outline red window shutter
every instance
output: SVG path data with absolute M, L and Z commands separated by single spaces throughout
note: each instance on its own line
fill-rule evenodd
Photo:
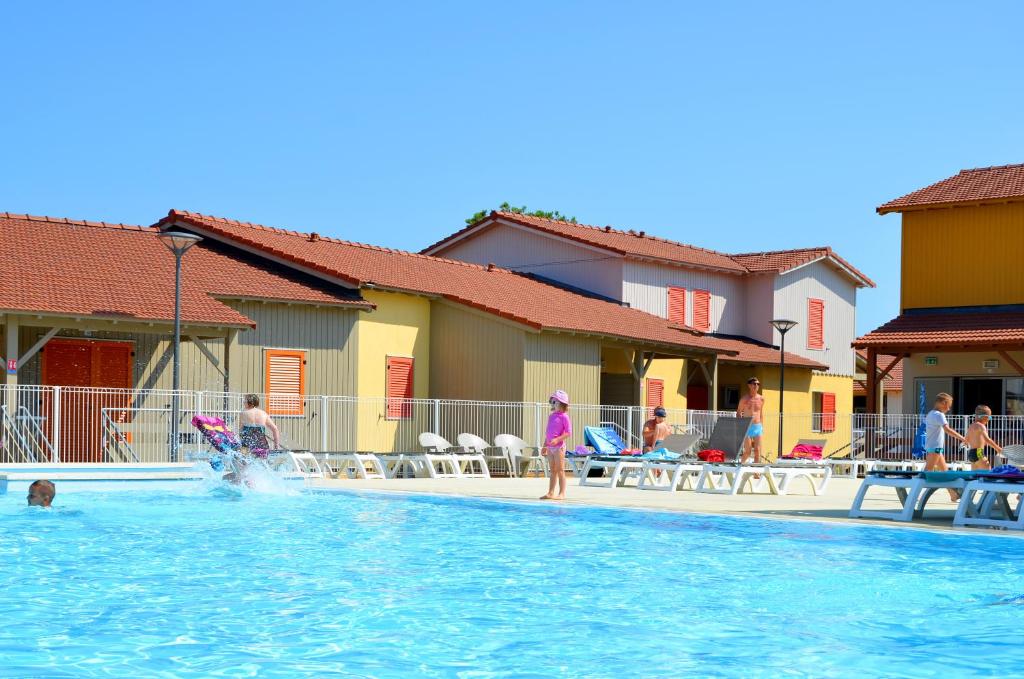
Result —
M 693 327 L 702 331 L 710 331 L 711 327 L 710 314 L 710 302 L 711 296 L 709 291 L 703 290 L 695 290 L 693 293 L 694 302 L 693 315 Z
M 817 299 L 808 299 L 808 324 L 807 345 L 808 349 L 824 350 L 824 301 Z
M 646 404 L 649 410 L 653 411 L 654 408 L 660 407 L 664 407 L 664 381 L 660 379 L 646 379 Z
M 272 415 L 302 415 L 304 411 L 306 353 L 302 351 L 280 350 L 266 350 L 266 374 L 267 412 Z
M 386 362 L 386 419 L 407 419 L 412 417 L 413 379 L 413 368 L 414 362 L 412 358 L 398 357 L 387 357 Z
M 833 393 L 822 393 L 821 400 L 822 413 L 821 424 L 821 432 L 831 432 L 835 431 L 836 409 L 836 395 Z
M 670 286 L 668 289 L 668 320 L 679 325 L 686 325 L 686 289 L 677 287 Z

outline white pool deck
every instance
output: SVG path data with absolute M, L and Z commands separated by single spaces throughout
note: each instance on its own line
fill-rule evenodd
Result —
M 763 518 L 844 522 L 858 525 L 873 524 L 899 528 L 922 528 L 955 530 L 959 532 L 1012 535 L 1020 536 L 1019 532 L 953 528 L 952 521 L 957 505 L 944 493 L 937 493 L 929 502 L 926 517 L 909 523 L 868 519 L 849 519 L 848 514 L 861 481 L 833 477 L 824 495 L 814 496 L 807 487 L 797 486 L 789 495 L 741 494 L 733 496 L 701 493 L 685 490 L 671 493 L 637 489 L 632 487 L 606 488 L 578 486 L 578 480 L 570 478 L 566 501 L 539 501 L 539 497 L 547 491 L 547 480 L 542 478 L 440 479 L 414 478 L 375 480 L 346 479 L 312 480 L 309 485 L 318 489 L 428 494 L 535 502 L 540 503 L 669 511 L 687 513 L 746 516 Z M 863 507 L 871 509 L 894 510 L 901 506 L 893 489 L 879 488 L 870 492 Z

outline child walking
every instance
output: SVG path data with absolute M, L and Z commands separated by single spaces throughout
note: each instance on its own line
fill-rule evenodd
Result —
M 572 425 L 567 412 L 569 405 L 569 398 L 565 391 L 557 390 L 548 398 L 551 408 L 545 436 L 544 453 L 548 458 L 550 473 L 548 493 L 539 499 L 546 500 L 565 500 L 566 476 L 564 467 L 565 463 L 566 440 L 572 435 Z M 555 496 L 556 482 L 558 486 L 558 494 Z
M 967 459 L 971 464 L 972 470 L 990 470 L 992 466 L 985 452 L 985 447 L 990 446 L 1000 454 L 1003 449 L 989 437 L 987 426 L 991 417 L 991 409 L 984 405 L 978 405 L 975 410 L 975 420 L 968 428 L 965 438 L 966 444 L 968 448 Z
M 949 411 L 953 403 L 953 398 L 949 393 L 938 393 L 932 409 L 925 418 L 926 430 L 925 450 L 926 454 L 925 471 L 948 471 L 948 466 L 944 457 L 945 447 L 945 438 L 946 434 L 963 443 L 967 443 L 965 438 L 949 426 L 945 413 Z M 949 489 L 951 499 L 956 502 L 959 498 L 959 493 L 953 489 Z

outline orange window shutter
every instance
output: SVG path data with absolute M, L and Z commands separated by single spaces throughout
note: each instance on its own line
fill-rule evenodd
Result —
M 703 290 L 695 290 L 693 293 L 694 298 L 693 321 L 693 327 L 699 330 L 706 331 L 710 331 L 711 327 L 710 314 L 710 302 L 711 296 L 709 291 Z
M 824 349 L 824 304 L 823 300 L 815 299 L 808 299 L 808 326 L 807 345 L 809 349 Z
M 668 317 L 669 321 L 682 325 L 686 325 L 686 288 L 670 287 L 668 289 Z
M 833 393 L 822 393 L 821 399 L 822 409 L 821 432 L 831 432 L 835 431 L 836 410 L 836 395 Z
M 655 408 L 664 406 L 664 381 L 660 379 L 646 379 L 646 403 L 648 408 L 652 410 Z
M 387 357 L 386 362 L 386 419 L 407 419 L 412 417 L 413 379 L 414 359 L 402 357 Z
M 280 350 L 266 350 L 266 376 L 267 412 L 272 415 L 302 415 L 304 411 L 306 353 L 302 351 Z

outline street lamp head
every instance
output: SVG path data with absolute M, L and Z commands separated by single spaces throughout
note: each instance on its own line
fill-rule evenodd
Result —
M 177 231 L 163 231 L 158 236 L 167 248 L 177 256 L 181 255 L 192 246 L 203 239 L 199 236 L 189 233 Z
M 771 325 L 783 335 L 798 324 L 796 321 L 784 319 L 775 319 L 770 321 Z

